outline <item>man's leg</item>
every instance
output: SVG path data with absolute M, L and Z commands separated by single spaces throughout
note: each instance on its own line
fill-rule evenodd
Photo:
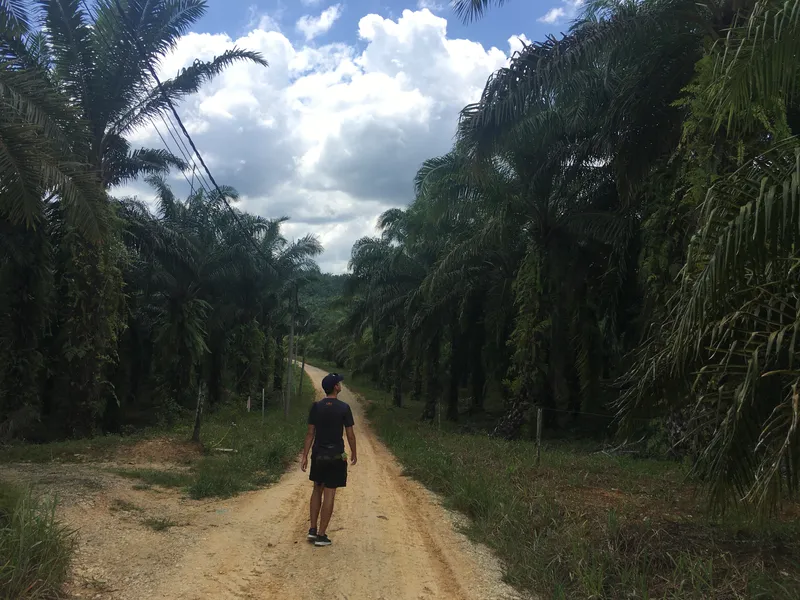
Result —
M 314 483 L 314 489 L 313 487 L 310 503 L 310 528 L 317 529 L 323 497 L 324 486 L 318 483 Z
M 320 524 L 318 530 L 318 535 L 322 536 L 326 535 L 327 528 L 330 522 L 334 508 L 334 504 L 336 489 L 334 488 L 324 488 L 323 499 L 322 503 Z

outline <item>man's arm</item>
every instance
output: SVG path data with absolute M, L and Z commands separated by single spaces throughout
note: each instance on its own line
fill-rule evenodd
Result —
M 315 425 L 309 423 L 307 433 L 305 439 L 303 452 L 301 464 L 301 469 L 304 473 L 306 471 L 308 464 L 308 457 L 315 435 Z
M 346 435 L 350 449 L 351 453 L 351 464 L 356 466 L 357 460 L 357 456 L 356 439 L 352 425 L 346 428 Z

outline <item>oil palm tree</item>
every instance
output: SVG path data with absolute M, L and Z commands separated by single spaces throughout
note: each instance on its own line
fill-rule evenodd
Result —
M 157 64 L 206 9 L 201 0 L 158 0 L 154 2 L 104 0 L 94 3 L 93 15 L 84 0 L 40 0 L 33 4 L 11 1 L 0 4 L 0 57 L 0 97 L 5 104 L 0 119 L 2 187 L 1 217 L 16 250 L 29 245 L 28 252 L 10 252 L 11 244 L 4 244 L 2 259 L 3 288 L 21 290 L 17 296 L 6 294 L 2 301 L 11 320 L 3 330 L 1 348 L 10 370 L 0 377 L 0 395 L 27 404 L 40 404 L 48 422 L 64 424 L 66 434 L 92 431 L 108 398 L 114 396 L 106 375 L 117 357 L 117 339 L 124 328 L 122 282 L 125 254 L 115 226 L 114 207 L 108 200 L 105 189 L 141 175 L 164 173 L 169 167 L 185 167 L 184 161 L 163 150 L 133 149 L 124 137 L 167 110 L 165 95 L 176 103 L 234 62 L 244 60 L 266 65 L 257 53 L 234 49 L 208 62 L 196 62 L 155 90 L 148 65 Z M 14 323 L 21 314 L 40 315 L 22 337 Z M 23 381 L 17 376 L 23 363 L 33 368 L 24 394 L 11 383 Z M 50 277 L 36 282 L 22 274 L 30 264 L 47 267 L 32 271 Z M 44 363 L 52 364 L 46 385 L 37 384 Z M 28 348 L 19 359 L 10 360 L 18 348 Z
M 148 2 L 133 0 L 98 0 L 92 14 L 83 0 L 38 0 L 44 27 L 46 47 L 51 50 L 46 62 L 52 66 L 52 77 L 56 85 L 64 91 L 89 128 L 89 145 L 83 149 L 88 160 L 99 170 L 104 186 L 117 185 L 141 175 L 162 173 L 171 167 L 186 168 L 184 162 L 166 151 L 150 149 L 132 149 L 124 137 L 169 111 L 168 100 L 177 103 L 235 62 L 247 61 L 266 66 L 266 62 L 259 53 L 235 48 L 227 51 L 210 61 L 197 61 L 157 88 L 147 65 L 157 65 L 206 10 L 206 0 L 159 0 Z
M 692 133 L 705 130 L 757 154 L 733 172 L 719 177 L 704 195 L 677 291 L 667 305 L 667 312 L 640 351 L 619 403 L 623 417 L 682 410 L 688 422 L 687 440 L 694 450 L 696 472 L 709 483 L 712 501 L 721 508 L 741 502 L 769 510 L 787 493 L 797 493 L 800 435 L 798 431 L 796 351 L 797 254 L 796 232 L 800 226 L 800 214 L 797 208 L 800 148 L 795 137 L 800 131 L 800 124 L 791 117 L 798 109 L 796 92 L 797 62 L 787 57 L 796 50 L 800 27 L 797 1 L 782 3 L 760 2 L 714 47 L 706 65 L 717 77 L 700 77 L 692 96 L 702 119 L 693 125 Z M 714 148 L 726 148 L 718 141 Z

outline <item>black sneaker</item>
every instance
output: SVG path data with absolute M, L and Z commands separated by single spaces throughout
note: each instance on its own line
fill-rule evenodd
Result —
M 312 528 L 308 530 L 307 538 L 309 541 L 314 542 L 317 538 L 317 532 L 316 528 Z
M 328 535 L 318 535 L 315 540 L 314 545 L 318 547 L 329 546 L 332 544 L 331 540 L 326 536 Z

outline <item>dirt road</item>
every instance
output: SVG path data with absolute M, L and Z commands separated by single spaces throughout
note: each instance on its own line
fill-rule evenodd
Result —
M 351 469 L 347 488 L 340 491 L 329 534 L 335 544 L 328 548 L 316 548 L 303 541 L 308 527 L 307 501 L 311 490 L 306 474 L 295 468 L 274 487 L 243 497 L 231 507 L 228 525 L 215 530 L 181 558 L 168 578 L 152 592 L 151 598 L 194 599 L 229 598 L 301 600 L 323 597 L 340 600 L 503 599 L 514 597 L 512 591 L 500 582 L 499 570 L 487 551 L 476 548 L 454 529 L 452 519 L 421 486 L 401 476 L 401 467 L 365 423 L 361 405 L 346 388 L 340 397 L 353 407 L 358 440 L 359 464 Z M 310 366 L 306 369 L 317 387 L 325 373 Z
M 108 473 L 108 465 L 91 467 L 54 465 L 36 479 L 69 477 L 70 481 L 92 481 L 84 493 L 64 506 L 63 517 L 80 532 L 74 583 L 69 587 L 74 598 L 100 598 L 114 600 L 208 600 L 259 599 L 301 600 L 321 598 L 336 600 L 503 600 L 520 598 L 502 582 L 499 566 L 487 550 L 473 544 L 457 531 L 458 518 L 441 507 L 434 495 L 401 474 L 401 467 L 366 424 L 361 403 L 345 388 L 341 398 L 352 406 L 356 423 L 359 463 L 350 469 L 347 488 L 340 490 L 329 534 L 335 545 L 317 549 L 305 541 L 311 485 L 297 464 L 272 487 L 222 501 L 194 502 L 173 492 L 136 491 Z M 141 514 L 166 516 L 177 524 L 164 533 L 140 526 Z M 309 366 L 307 371 L 318 388 L 324 372 Z M 139 513 L 119 511 L 121 499 L 136 505 Z

